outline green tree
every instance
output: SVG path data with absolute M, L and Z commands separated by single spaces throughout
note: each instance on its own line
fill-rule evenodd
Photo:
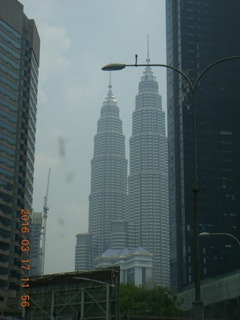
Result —
M 133 284 L 120 284 L 120 313 L 127 315 L 138 315 L 171 316 L 182 316 L 182 311 L 180 307 L 180 302 L 176 295 L 171 295 L 168 289 L 157 286 L 151 289 L 145 287 L 137 286 Z

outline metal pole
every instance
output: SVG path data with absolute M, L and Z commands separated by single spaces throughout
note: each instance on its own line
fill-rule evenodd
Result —
M 106 320 L 109 320 L 110 318 L 110 300 L 109 302 L 110 298 L 110 286 L 108 285 L 106 285 Z
M 200 263 L 199 240 L 199 210 L 198 195 L 199 191 L 198 182 L 198 174 L 197 151 L 197 113 L 195 101 L 195 85 L 192 89 L 192 97 L 193 119 L 193 157 L 194 173 L 193 190 L 192 188 L 193 196 L 193 229 L 194 235 L 193 233 L 194 248 L 193 246 L 194 254 L 194 264 L 195 282 L 194 280 L 195 288 L 195 300 L 193 303 L 193 320 L 200 320 L 204 319 L 203 310 L 203 304 L 201 300 L 201 294 L 200 271 Z
M 50 318 L 51 320 L 55 320 L 54 311 L 54 302 L 55 304 L 54 299 L 54 290 L 52 290 L 51 301 Z
M 82 288 L 81 291 L 81 320 L 84 320 L 84 288 Z

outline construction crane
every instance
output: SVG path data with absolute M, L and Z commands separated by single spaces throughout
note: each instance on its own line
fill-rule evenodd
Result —
M 47 204 L 48 200 L 49 187 L 50 177 L 51 168 L 49 168 L 48 175 L 47 187 L 46 192 L 44 199 L 43 212 L 43 227 L 42 225 L 43 230 L 42 235 L 43 235 L 42 240 L 42 264 L 41 273 L 44 274 L 44 267 L 45 255 L 46 237 L 46 231 L 47 221 L 48 211 L 49 209 Z

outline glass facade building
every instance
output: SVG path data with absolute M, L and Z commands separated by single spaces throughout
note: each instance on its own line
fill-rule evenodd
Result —
M 135 111 L 133 112 L 132 135 L 130 139 L 130 164 L 129 187 L 129 209 L 127 215 L 127 221 L 134 226 L 135 243 L 131 244 L 135 247 L 139 246 L 144 248 L 150 252 L 153 256 L 153 276 L 156 283 L 162 286 L 169 286 L 170 281 L 169 262 L 169 222 L 168 199 L 168 160 L 167 141 L 165 127 L 165 115 L 162 109 L 162 99 L 158 92 L 158 84 L 155 77 L 152 72 L 151 67 L 147 66 L 139 84 L 139 91 L 136 97 Z M 147 59 L 148 64 L 151 59 Z M 129 248 L 132 247 L 129 242 Z
M 240 230 L 240 131 L 240 92 L 239 88 L 240 78 L 240 59 L 220 63 L 209 69 L 201 79 L 196 89 L 195 102 L 196 106 L 197 144 L 197 158 L 199 193 L 199 226 L 200 232 L 218 233 L 229 233 L 239 238 Z M 193 174 L 193 120 L 192 97 L 188 85 L 181 75 L 176 72 L 168 70 L 167 80 L 168 84 L 168 118 L 169 152 L 170 228 L 171 252 L 171 286 L 179 291 L 194 281 L 193 258 L 194 254 L 193 245 L 193 203 L 192 198 Z M 240 4 L 238 0 L 227 1 L 220 0 L 216 2 L 209 0 L 166 0 L 167 46 L 167 64 L 180 69 L 193 81 L 197 78 L 200 72 L 217 60 L 227 57 L 239 55 L 240 51 L 240 25 L 239 20 Z M 200 243 L 201 279 L 212 277 L 232 271 L 239 268 L 240 254 L 239 247 L 231 238 L 223 237 L 199 238 Z
M 37 95 L 39 56 L 40 39 L 34 21 L 27 18 L 23 12 L 23 7 L 17 0 L 0 0 L 0 114 L 0 257 L 0 290 L 1 306 L 3 310 L 12 312 L 18 308 L 20 297 L 16 298 L 20 288 L 20 275 L 21 271 L 20 250 L 20 237 L 21 235 L 20 216 L 21 209 L 31 210 L 32 204 L 33 182 L 34 158 L 36 123 Z

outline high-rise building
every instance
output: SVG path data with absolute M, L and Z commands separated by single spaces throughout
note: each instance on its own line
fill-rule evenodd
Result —
M 31 210 L 32 204 L 35 134 L 37 99 L 39 56 L 40 41 L 34 21 L 28 19 L 24 13 L 22 4 L 15 0 L 0 0 L 0 117 L 0 238 L 0 310 L 6 312 L 15 312 L 19 306 L 19 299 L 20 281 L 21 265 L 20 238 L 21 234 L 20 217 L 21 209 Z
M 32 213 L 31 224 L 30 238 L 31 244 L 30 257 L 31 267 L 29 271 L 30 276 L 34 276 L 41 275 L 43 274 L 42 255 L 41 239 L 43 226 L 42 225 L 42 213 L 40 212 L 34 212 Z
M 239 88 L 240 78 L 240 59 L 220 63 L 209 69 L 202 77 L 197 87 L 195 96 L 197 133 L 196 137 L 197 147 L 197 158 L 199 193 L 199 224 L 200 232 L 219 233 L 228 233 L 239 238 L 240 231 L 240 147 L 240 92 Z M 193 250 L 193 205 L 192 200 L 193 170 L 193 122 L 192 95 L 185 80 L 176 72 L 169 70 L 167 78 L 168 84 L 168 110 L 170 209 L 171 269 L 171 286 L 179 291 L 194 280 Z M 220 0 L 216 2 L 209 0 L 166 0 L 167 42 L 167 64 L 180 69 L 193 81 L 197 78 L 201 71 L 219 59 L 239 55 L 240 51 L 240 25 L 239 20 L 240 4 L 238 0 L 227 1 Z M 220 236 L 216 237 L 200 238 L 201 278 L 213 277 L 239 268 L 240 253 L 239 246 L 229 237 Z
M 117 220 L 121 220 L 125 218 L 127 202 L 127 161 L 125 158 L 125 138 L 122 132 L 122 122 L 119 116 L 119 109 L 116 101 L 112 93 L 112 87 L 110 83 L 108 93 L 101 110 L 101 116 L 98 122 L 97 133 L 94 139 L 94 155 L 91 164 L 91 193 L 89 197 L 89 232 L 92 237 L 92 258 L 95 258 L 110 247 L 110 241 L 111 223 Z
M 76 235 L 76 239 L 75 254 L 75 271 L 82 270 L 90 270 L 92 267 L 92 248 L 91 235 L 87 233 L 80 233 Z
M 162 109 L 162 99 L 158 92 L 158 84 L 150 66 L 147 66 L 139 84 L 139 92 L 136 97 L 136 105 L 133 114 L 132 135 L 130 139 L 130 165 L 129 188 L 129 208 L 127 216 L 127 221 L 135 226 L 135 247 L 140 246 L 149 251 L 153 256 L 153 274 L 155 282 L 159 285 L 165 286 L 169 286 L 170 281 L 169 264 L 169 228 L 168 195 L 168 160 L 167 141 L 165 127 L 165 115 Z M 148 57 L 147 63 L 151 62 Z

